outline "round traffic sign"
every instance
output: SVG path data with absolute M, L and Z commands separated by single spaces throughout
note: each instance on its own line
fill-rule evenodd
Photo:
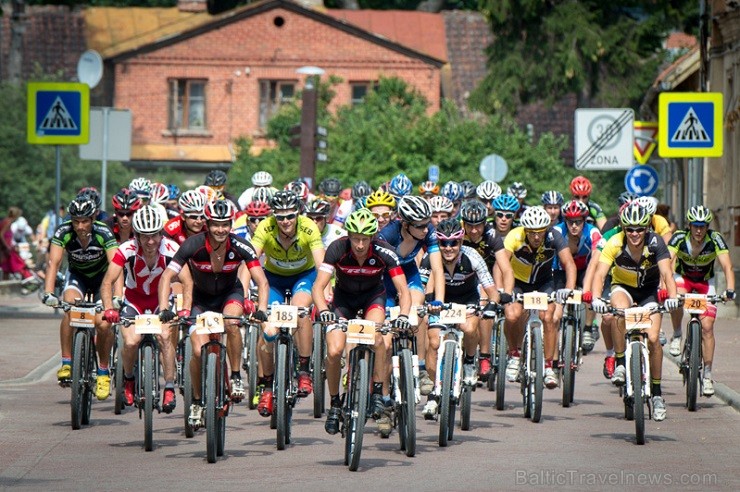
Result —
M 499 182 L 503 181 L 507 174 L 508 170 L 508 166 L 504 158 L 496 154 L 490 154 L 481 160 L 479 168 L 479 173 L 484 179 Z
M 79 81 L 88 85 L 91 89 L 97 86 L 102 78 L 103 72 L 103 61 L 101 55 L 94 50 L 86 50 L 81 56 L 78 62 L 77 69 L 77 75 Z
M 633 167 L 626 173 L 624 182 L 626 190 L 641 196 L 651 196 L 658 190 L 659 178 L 657 171 L 653 167 L 646 165 L 639 165 Z

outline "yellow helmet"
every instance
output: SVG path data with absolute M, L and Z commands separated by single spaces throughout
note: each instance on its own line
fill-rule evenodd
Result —
M 387 206 L 391 208 L 395 209 L 396 205 L 396 201 L 394 197 L 390 194 L 384 191 L 378 190 L 368 196 L 366 200 L 366 207 L 371 208 L 375 206 Z

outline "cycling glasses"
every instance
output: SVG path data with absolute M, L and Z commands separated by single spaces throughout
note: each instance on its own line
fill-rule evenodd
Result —
M 266 219 L 266 217 L 249 217 L 248 219 L 251 223 L 255 224 L 259 224 L 262 221 Z
M 497 218 L 513 219 L 515 215 L 513 212 L 504 212 L 497 211 L 495 214 Z
M 646 231 L 646 228 L 644 227 L 625 227 L 624 229 L 626 233 L 642 233 Z
M 580 226 L 584 224 L 584 220 L 566 220 L 567 225 L 570 226 Z
M 133 216 L 134 212 L 132 211 L 116 211 L 115 214 L 116 216 L 121 217 L 129 217 Z
M 376 212 L 371 212 L 376 219 L 390 219 L 393 213 L 392 211 L 387 211 L 382 213 Z
M 308 215 L 309 218 L 315 221 L 326 221 L 327 219 L 327 217 L 323 215 Z
M 206 216 L 202 215 L 186 215 L 184 216 L 188 219 L 195 220 L 204 220 Z
M 275 214 L 274 216 L 277 221 L 288 221 L 292 220 L 296 218 L 298 214 L 295 212 L 291 213 L 282 215 Z
M 454 247 L 459 245 L 459 241 L 457 240 L 439 240 L 439 246 L 442 247 Z

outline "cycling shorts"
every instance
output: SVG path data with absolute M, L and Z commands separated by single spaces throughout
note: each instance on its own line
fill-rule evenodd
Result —
M 618 284 L 616 284 L 611 286 L 611 292 L 612 296 L 616 292 L 622 292 L 626 294 L 629 299 L 630 306 L 634 305 L 650 308 L 657 306 L 657 290 L 640 288 L 640 289 Z
M 514 289 L 514 294 L 526 293 L 531 292 L 536 292 L 545 293 L 549 295 L 555 290 L 553 277 L 545 281 L 535 284 L 526 283 L 516 279 Z
M 707 281 L 692 281 L 678 274 L 674 274 L 677 290 L 684 291 L 688 293 L 695 293 L 709 295 L 716 295 L 716 290 L 715 279 L 713 277 Z M 708 303 L 705 311 L 702 316 L 716 318 L 717 309 L 715 305 Z
M 554 288 L 556 290 L 565 288 L 566 282 L 566 275 L 565 271 L 558 270 L 553 272 Z M 585 270 L 578 270 L 576 280 L 576 289 L 582 289 L 583 285 L 583 281 L 585 276 Z
M 290 291 L 293 297 L 300 292 L 305 292 L 311 295 L 312 287 L 317 275 L 316 269 L 311 269 L 298 274 L 286 276 L 275 274 L 265 270 L 265 274 L 270 285 L 270 291 L 268 303 L 272 304 L 276 303 L 281 305 L 285 300 L 285 292 Z
M 191 310 L 191 316 L 195 316 L 207 311 L 222 313 L 226 306 L 230 304 L 236 304 L 242 307 L 244 300 L 244 290 L 240 281 L 238 279 L 232 288 L 217 296 L 213 296 L 209 294 L 193 290 L 193 302 Z M 189 333 L 192 334 L 196 327 L 195 324 L 190 326 Z
M 68 270 L 65 280 L 63 291 L 65 292 L 69 289 L 73 289 L 79 292 L 81 300 L 86 294 L 90 293 L 93 294 L 94 301 L 96 302 L 100 301 L 100 288 L 105 272 L 101 272 L 101 273 L 92 277 L 87 277 L 72 270 Z
M 422 283 L 421 276 L 415 262 L 412 262 L 402 265 L 406 278 L 407 284 L 410 290 L 416 290 L 424 294 L 424 287 Z M 390 276 L 384 275 L 383 279 L 387 296 L 386 303 L 386 307 L 392 307 L 396 306 L 396 299 L 398 294 Z
M 385 313 L 386 295 L 385 290 L 382 288 L 373 292 L 360 295 L 359 296 L 351 293 L 338 290 L 334 290 L 334 296 L 330 308 L 338 317 L 346 319 L 354 319 L 359 317 L 366 318 L 367 313 L 374 309 L 381 309 Z M 327 333 L 340 327 L 337 324 L 327 325 Z M 363 315 L 358 315 L 361 310 Z

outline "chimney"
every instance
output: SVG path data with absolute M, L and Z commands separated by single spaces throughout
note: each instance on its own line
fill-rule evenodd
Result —
M 178 9 L 182 12 L 205 12 L 207 9 L 207 0 L 178 0 L 177 3 Z

